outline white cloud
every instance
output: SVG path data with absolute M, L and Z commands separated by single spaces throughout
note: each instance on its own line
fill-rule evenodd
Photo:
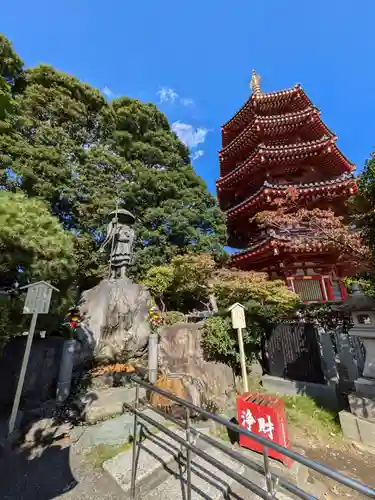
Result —
M 159 97 L 160 103 L 171 103 L 173 104 L 179 97 L 179 96 L 175 90 L 171 88 L 163 87 L 156 93 Z
M 159 102 L 162 103 L 168 103 L 173 104 L 178 102 L 179 103 L 184 106 L 190 106 L 194 105 L 194 101 L 192 98 L 186 97 L 180 97 L 178 93 L 173 89 L 169 87 L 162 87 L 158 90 L 157 94 L 159 98 Z
M 106 86 L 102 89 L 102 92 L 106 97 L 110 99 L 111 98 L 115 96 L 113 95 L 115 95 L 111 89 Z
M 204 155 L 204 151 L 200 149 L 195 151 L 194 151 L 191 156 L 192 161 L 194 161 L 200 158 Z
M 194 100 L 191 98 L 181 98 L 181 104 L 185 106 L 189 106 L 194 105 Z
M 192 125 L 178 121 L 173 123 L 171 127 L 172 129 L 183 143 L 189 148 L 192 149 L 199 145 L 204 143 L 209 129 L 199 128 L 195 129 Z

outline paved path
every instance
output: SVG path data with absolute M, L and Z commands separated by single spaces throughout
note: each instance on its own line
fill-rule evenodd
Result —
M 95 470 L 83 461 L 81 456 L 74 453 L 68 443 L 59 442 L 43 449 L 21 450 L 10 452 L 3 452 L 0 456 L 0 499 L 5 500 L 48 500 L 57 498 L 63 500 L 123 500 L 123 495 L 117 484 L 103 472 Z

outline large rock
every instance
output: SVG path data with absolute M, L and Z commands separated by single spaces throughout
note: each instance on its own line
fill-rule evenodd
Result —
M 150 332 L 150 327 L 148 319 L 148 311 L 151 305 L 151 296 L 146 287 L 133 283 L 128 277 L 123 279 L 103 280 L 95 287 L 84 292 L 81 299 L 80 308 L 83 319 L 80 333 L 81 341 L 93 352 L 96 359 L 101 362 L 125 361 L 130 358 L 141 354 L 147 346 Z
M 188 394 L 194 404 L 215 410 L 223 411 L 228 403 L 228 399 L 235 397 L 234 378 L 231 368 L 224 364 L 207 361 L 204 356 L 202 342 L 202 325 L 198 323 L 186 324 L 182 323 L 162 328 L 159 349 L 159 361 L 161 370 L 165 373 L 182 378 Z

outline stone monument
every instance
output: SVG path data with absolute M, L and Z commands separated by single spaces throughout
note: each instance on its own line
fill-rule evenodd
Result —
M 368 446 L 375 447 L 375 298 L 371 298 L 364 295 L 357 284 L 353 284 L 351 297 L 339 308 L 351 313 L 353 324 L 349 334 L 360 338 L 364 345 L 366 350 L 365 362 L 362 376 L 355 380 L 355 392 L 348 393 L 348 400 L 350 408 L 350 412 L 344 410 L 339 413 L 340 421 L 344 435 L 354 441 L 362 443 Z
M 99 252 L 106 252 L 108 259 L 108 278 L 102 280 L 98 285 L 82 294 L 80 305 L 80 311 L 83 318 L 80 329 L 80 337 L 90 349 L 97 361 L 105 363 L 116 362 L 126 362 L 128 359 L 142 355 L 147 347 L 150 333 L 150 327 L 148 319 L 148 311 L 152 304 L 151 296 L 146 287 L 133 282 L 127 275 L 126 271 L 128 266 L 132 264 L 134 259 L 134 246 L 136 239 L 136 234 L 134 228 L 135 216 L 125 209 L 118 209 L 111 213 L 107 228 L 107 233 Z

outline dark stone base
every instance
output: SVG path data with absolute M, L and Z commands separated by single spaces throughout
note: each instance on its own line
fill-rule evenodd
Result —
M 375 422 L 375 399 L 366 397 L 354 393 L 348 394 L 348 399 L 351 413 L 357 416 L 368 420 L 369 421 Z

